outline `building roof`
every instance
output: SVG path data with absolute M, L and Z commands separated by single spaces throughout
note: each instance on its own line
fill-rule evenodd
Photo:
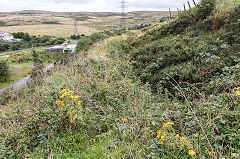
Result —
M 12 34 L 5 32 L 0 32 L 0 35 L 5 35 L 12 36 Z
M 65 46 L 61 45 L 55 45 L 55 46 L 48 48 L 51 49 L 64 49 Z
M 48 50 L 61 50 L 65 51 L 66 50 L 70 50 L 75 51 L 77 46 L 77 44 L 71 44 L 65 43 L 61 45 L 56 45 L 47 49 Z
M 70 44 L 66 46 L 65 49 L 73 49 L 77 47 L 77 44 Z

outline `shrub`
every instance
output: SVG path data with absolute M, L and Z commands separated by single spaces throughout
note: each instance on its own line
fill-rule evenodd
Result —
M 1 62 L 0 60 L 0 83 L 7 82 L 5 81 L 9 80 L 10 76 L 10 71 L 8 66 L 6 62 Z
M 101 32 L 97 33 L 94 33 L 90 35 L 90 39 L 94 42 L 93 43 L 98 41 L 101 40 L 102 40 L 107 37 L 107 35 Z
M 0 44 L 0 51 L 4 51 L 9 50 L 10 46 L 9 44 Z
M 6 22 L 2 21 L 0 21 L 0 26 L 6 26 Z
M 42 22 L 42 24 L 63 24 L 57 21 L 45 21 L 47 22 Z
M 71 34 L 70 39 L 78 40 L 82 38 L 83 37 L 85 37 L 85 35 L 83 34 L 79 35 L 72 35 Z
M 207 18 L 213 11 L 215 7 L 216 2 L 214 1 L 216 0 L 202 0 L 200 4 L 195 8 L 196 10 L 194 16 L 197 20 L 202 20 Z
M 85 37 L 81 38 L 78 42 L 78 44 L 77 49 L 81 51 L 87 50 L 89 47 L 89 46 L 93 44 L 92 40 L 88 37 Z

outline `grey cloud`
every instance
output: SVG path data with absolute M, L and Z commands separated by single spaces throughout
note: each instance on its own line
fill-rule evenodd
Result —
M 94 12 L 101 11 L 120 11 L 121 1 L 123 0 L 0 0 L 1 2 L 0 12 L 3 11 L 11 11 L 35 9 L 39 10 L 60 11 L 94 11 Z M 166 10 L 169 8 L 181 8 L 183 7 L 183 3 L 187 3 L 187 1 L 191 1 L 192 3 L 192 0 L 124 0 L 127 2 L 126 5 L 126 10 L 128 11 L 145 10 Z M 199 2 L 201 0 L 195 0 L 195 1 Z

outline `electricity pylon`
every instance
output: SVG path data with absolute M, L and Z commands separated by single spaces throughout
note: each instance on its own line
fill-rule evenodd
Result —
M 125 20 L 126 12 L 125 11 L 126 7 L 125 3 L 127 3 L 123 0 L 122 0 L 121 5 L 121 12 L 120 25 L 120 31 L 124 29 L 125 29 L 126 25 L 125 27 Z
M 75 17 L 74 22 L 74 30 L 73 31 L 74 35 L 77 35 L 78 34 L 77 23 L 77 19 Z

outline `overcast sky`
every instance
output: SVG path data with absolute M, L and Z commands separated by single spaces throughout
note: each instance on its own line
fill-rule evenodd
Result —
M 45 10 L 49 11 L 72 12 L 79 12 L 83 11 L 94 12 L 100 12 L 98 11 L 105 12 L 116 12 L 120 11 L 121 1 L 122 0 L 0 0 L 0 12 L 10 11 L 31 10 Z M 168 8 L 173 8 L 171 9 L 176 10 L 176 8 L 183 8 L 183 3 L 187 3 L 187 0 L 126 0 L 126 11 L 130 11 L 151 10 L 157 10 L 155 11 L 164 10 L 168 10 Z M 194 1 L 198 2 L 201 0 L 196 0 Z M 192 0 L 188 1 L 192 2 Z

